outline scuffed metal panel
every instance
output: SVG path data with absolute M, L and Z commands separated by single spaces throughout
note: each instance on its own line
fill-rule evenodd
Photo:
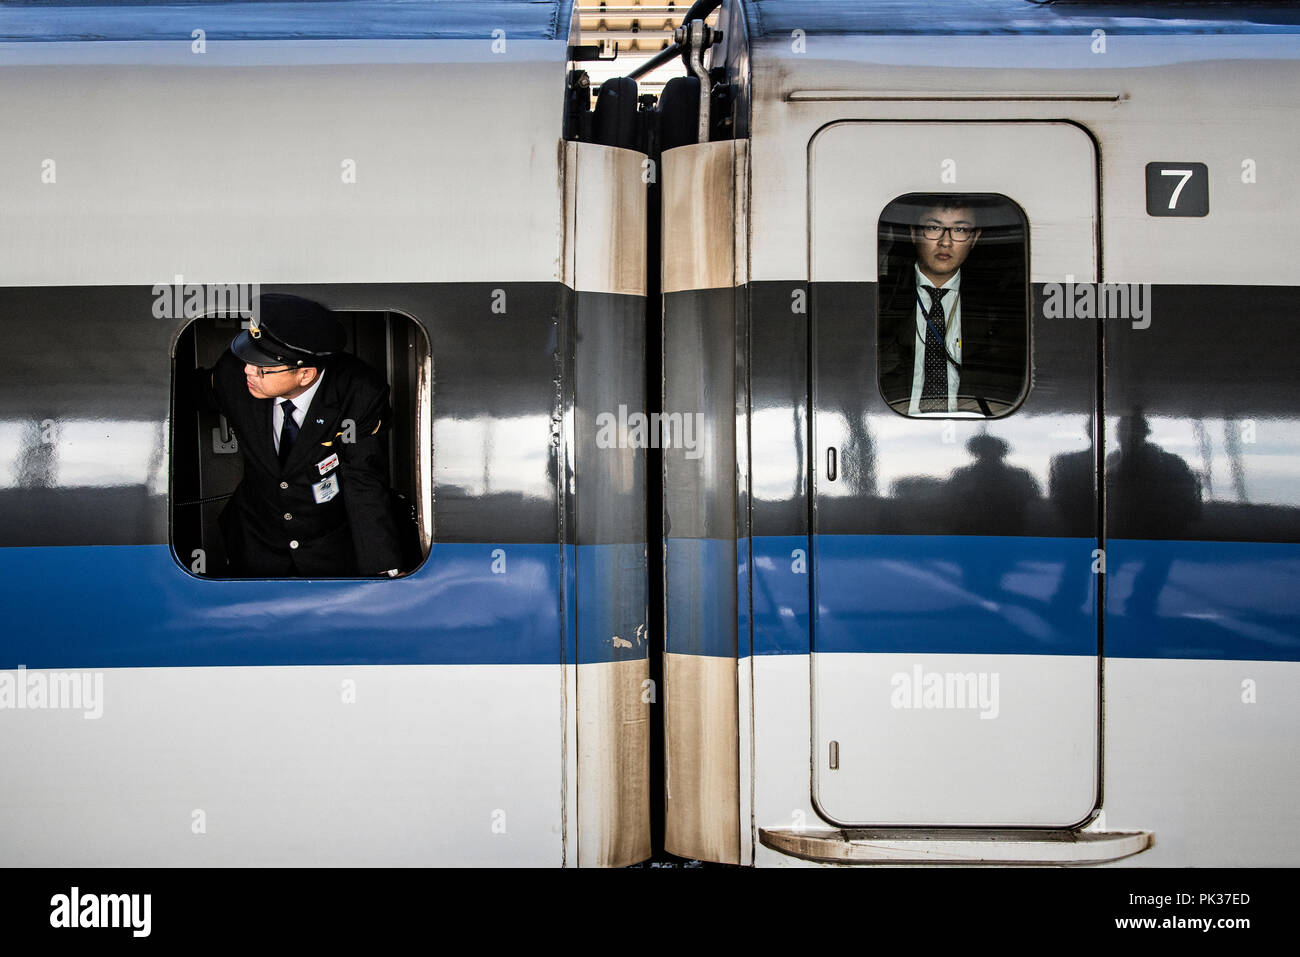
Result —
M 565 276 L 573 288 L 570 451 L 573 466 L 564 539 L 575 546 L 577 702 L 577 863 L 581 866 L 626 866 L 650 857 L 650 703 L 647 608 L 649 586 L 645 523 L 646 450 L 612 433 L 607 424 L 645 411 L 645 250 L 646 196 L 641 153 L 591 144 L 569 143 L 564 145 L 566 213 Z
M 650 664 L 644 656 L 630 660 L 578 665 L 578 753 L 578 866 L 622 867 L 645 860 L 651 853 L 649 805 L 649 704 L 644 699 Z M 636 635 L 622 640 L 641 641 Z
M 735 658 L 665 654 L 666 772 L 667 805 L 665 850 L 679 856 L 723 863 L 740 864 L 739 780 L 736 669 Z
M 736 168 L 744 161 L 734 141 L 680 147 L 664 155 L 664 408 L 666 413 L 700 417 L 702 441 L 697 449 L 667 448 L 664 452 L 664 493 L 666 552 L 665 665 L 666 850 L 679 855 L 727 863 L 741 861 L 740 730 L 737 679 L 737 586 L 739 493 L 737 446 L 743 443 L 745 420 L 736 416 L 744 401 L 743 369 L 737 374 L 737 249 L 745 198 L 736 191 Z
M 581 222 L 582 238 L 575 251 L 575 288 L 582 291 L 605 292 L 644 297 L 646 290 L 646 185 L 642 178 L 643 154 L 635 151 L 575 142 L 571 147 L 576 164 L 575 213 Z
M 674 148 L 663 155 L 663 293 L 733 287 L 735 273 L 735 250 L 731 241 L 736 147 L 734 140 Z

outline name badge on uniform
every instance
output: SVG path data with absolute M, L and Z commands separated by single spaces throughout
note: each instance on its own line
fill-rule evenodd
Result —
M 339 465 L 339 459 L 336 452 L 316 464 L 320 475 L 325 475 Z
M 338 475 L 334 474 L 324 479 L 320 482 L 311 486 L 315 502 L 321 504 L 328 502 L 338 495 L 340 490 L 339 486 Z

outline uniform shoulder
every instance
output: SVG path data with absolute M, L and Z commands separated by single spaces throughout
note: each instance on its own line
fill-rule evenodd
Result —
M 247 391 L 244 387 L 245 377 L 243 363 L 228 348 L 213 366 L 211 384 L 218 399 L 224 403 L 237 397 L 247 397 Z
M 370 365 L 350 354 L 341 354 L 332 358 L 324 369 L 327 376 L 332 375 L 341 382 L 387 389 L 388 385 L 384 376 Z
M 235 356 L 231 350 L 227 348 L 213 367 L 213 371 L 220 375 L 225 375 L 229 376 L 233 373 L 243 374 L 244 363 Z
M 384 376 L 368 364 L 353 356 L 346 354 L 334 357 L 325 368 L 324 379 L 325 388 L 341 397 L 349 404 L 358 404 L 364 407 L 387 405 L 390 388 Z

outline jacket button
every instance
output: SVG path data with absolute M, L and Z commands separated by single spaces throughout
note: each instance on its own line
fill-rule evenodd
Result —
M 281 490 L 288 489 L 289 485 L 287 482 L 281 481 L 280 485 Z
M 299 542 L 296 540 L 294 540 L 289 543 L 289 547 L 292 549 L 297 549 L 299 546 Z
M 292 517 L 291 513 L 290 513 L 285 512 L 283 518 L 287 521 L 292 519 Z

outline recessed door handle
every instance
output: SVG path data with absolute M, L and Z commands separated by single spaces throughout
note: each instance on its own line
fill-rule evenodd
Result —
M 827 477 L 828 481 L 835 481 L 837 476 L 837 453 L 835 447 L 829 447 L 827 453 Z

